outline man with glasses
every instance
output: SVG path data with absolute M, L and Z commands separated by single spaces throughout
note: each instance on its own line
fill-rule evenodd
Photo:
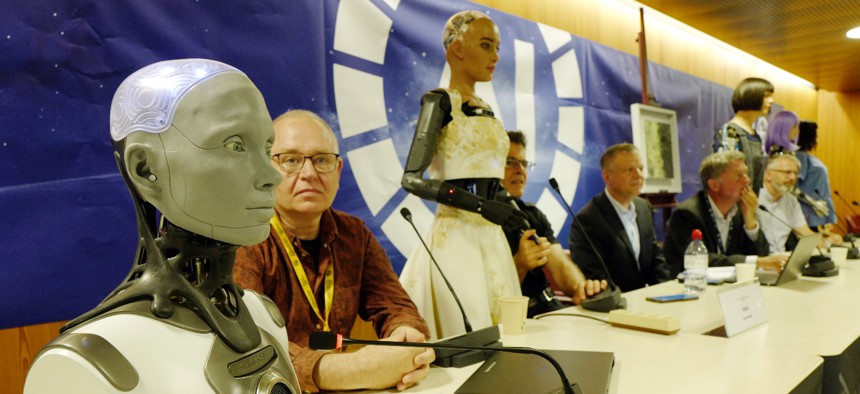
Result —
M 510 201 L 526 214 L 532 228 L 523 232 L 505 228 L 505 234 L 512 252 L 521 284 L 522 295 L 529 297 L 528 317 L 563 308 L 563 304 L 556 299 L 543 270 L 545 266 L 559 289 L 577 304 L 587 297 L 598 293 L 607 287 L 607 282 L 587 280 L 556 239 L 551 225 L 544 214 L 535 206 L 522 201 L 529 170 L 533 168 L 535 164 L 525 160 L 526 137 L 519 131 L 508 131 L 510 146 L 506 161 L 505 176 L 500 182 L 504 188 L 496 199 Z
M 428 328 L 399 282 L 384 251 L 361 219 L 330 208 L 338 188 L 343 162 L 338 153 L 337 140 L 327 123 L 312 112 L 294 109 L 274 120 L 275 138 L 272 148 L 272 164 L 283 174 L 283 180 L 275 190 L 276 215 L 271 221 L 271 234 L 262 244 L 238 249 L 233 275 L 240 286 L 266 294 L 277 304 L 286 321 L 290 342 L 289 351 L 303 391 L 370 389 L 396 388 L 402 390 L 425 378 L 435 356 L 432 349 L 368 346 L 351 353 L 319 352 L 307 348 L 311 331 L 330 331 L 349 336 L 357 316 L 372 322 L 379 337 L 393 341 L 424 342 L 429 335 Z
M 679 204 L 672 214 L 667 225 L 664 249 L 666 258 L 675 270 L 676 274 L 683 270 L 684 253 L 690 242 L 693 228 L 702 231 L 702 239 L 709 253 L 709 267 L 732 266 L 739 263 L 755 264 L 759 268 L 768 270 L 781 271 L 787 259 L 784 255 L 768 256 L 768 246 L 756 216 L 756 211 L 759 204 L 758 197 L 750 188 L 750 179 L 745 159 L 744 153 L 736 151 L 722 151 L 708 156 L 702 161 L 699 172 L 703 189 L 693 196 Z
M 779 151 L 771 156 L 767 164 L 764 175 L 764 186 L 759 190 L 758 199 L 760 205 L 766 208 L 767 212 L 761 210 L 757 211 L 757 217 L 769 245 L 770 253 L 792 251 L 800 237 L 814 234 L 807 224 L 798 200 L 791 192 L 795 189 L 800 168 L 800 162 L 793 153 Z M 837 235 L 836 242 L 841 242 Z
M 572 222 L 569 238 L 572 257 L 578 262 L 588 277 L 606 277 L 607 273 L 615 283 L 625 292 L 670 280 L 675 274 L 665 258 L 656 238 L 651 208 L 643 198 L 639 197 L 644 181 L 642 160 L 637 148 L 629 142 L 610 146 L 603 154 L 600 160 L 601 172 L 606 187 L 604 191 L 593 198 L 577 215 L 576 219 L 579 223 Z M 593 243 L 592 247 L 586 237 Z

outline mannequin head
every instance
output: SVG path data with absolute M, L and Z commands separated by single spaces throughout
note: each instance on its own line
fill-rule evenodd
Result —
M 154 206 L 172 223 L 189 231 L 223 242 L 239 245 L 251 245 L 264 240 L 269 234 L 269 220 L 274 214 L 274 188 L 280 181 L 280 175 L 270 164 L 270 153 L 274 137 L 272 125 L 264 100 L 255 85 L 240 71 L 225 64 L 203 59 L 182 59 L 151 64 L 134 73 L 121 84 L 113 100 L 111 111 L 111 133 L 130 181 L 141 198 Z
M 766 116 L 770 111 L 771 105 L 774 101 L 772 96 L 775 90 L 773 85 L 767 80 L 760 78 L 751 77 L 747 78 L 740 82 L 733 92 L 732 101 L 732 106 L 735 113 L 743 111 L 750 112 L 754 112 L 756 116 Z
M 796 143 L 798 138 L 799 126 L 800 121 L 797 115 L 791 111 L 780 111 L 775 114 L 769 124 L 766 136 L 765 147 L 766 152 L 771 152 L 773 148 L 778 147 L 787 151 L 794 151 L 798 149 Z
M 800 151 L 812 151 L 817 145 L 817 130 L 818 126 L 817 123 L 809 121 L 801 121 L 799 124 L 798 139 L 797 144 Z
M 472 84 L 476 82 L 486 82 L 492 80 L 492 75 L 499 59 L 498 52 L 500 44 L 500 34 L 497 25 L 485 14 L 475 11 L 463 11 L 454 15 L 447 21 L 443 34 L 443 45 L 446 50 L 446 59 L 451 67 L 452 81 L 462 80 Z

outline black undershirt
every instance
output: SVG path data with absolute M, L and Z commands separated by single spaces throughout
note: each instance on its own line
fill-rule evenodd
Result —
M 319 262 L 319 252 L 321 248 L 321 241 L 318 235 L 318 237 L 312 240 L 300 240 L 301 246 L 312 258 L 315 264 Z

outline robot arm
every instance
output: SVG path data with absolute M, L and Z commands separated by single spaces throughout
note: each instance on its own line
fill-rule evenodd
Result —
M 424 95 L 414 137 L 407 160 L 406 167 L 401 183 L 405 190 L 422 198 L 471 212 L 479 213 L 489 221 L 507 228 L 529 228 L 526 216 L 509 204 L 480 197 L 466 191 L 443 180 L 425 179 L 422 176 L 432 160 L 442 129 L 449 120 L 451 109 L 451 103 L 446 93 L 439 91 L 431 91 Z
M 448 95 L 439 91 L 431 91 L 424 95 L 414 137 L 407 160 L 406 167 L 401 183 L 405 190 L 422 198 L 433 201 L 437 201 L 441 190 L 453 186 L 441 180 L 421 178 L 432 160 L 441 130 L 450 119 L 451 104 Z M 475 212 L 475 208 L 467 209 L 469 204 L 465 204 L 460 208 Z M 472 205 L 478 204 L 475 200 Z

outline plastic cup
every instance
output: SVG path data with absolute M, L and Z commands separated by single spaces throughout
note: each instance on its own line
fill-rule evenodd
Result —
M 506 335 L 519 335 L 524 333 L 524 328 L 527 312 L 529 298 L 524 296 L 508 296 L 499 298 L 501 316 L 502 332 Z
M 842 247 L 832 246 L 830 249 L 830 257 L 833 262 L 837 268 L 845 264 L 847 258 L 848 248 Z
M 756 265 L 754 264 L 739 263 L 735 264 L 736 272 L 736 281 L 740 282 L 752 280 L 755 276 Z

